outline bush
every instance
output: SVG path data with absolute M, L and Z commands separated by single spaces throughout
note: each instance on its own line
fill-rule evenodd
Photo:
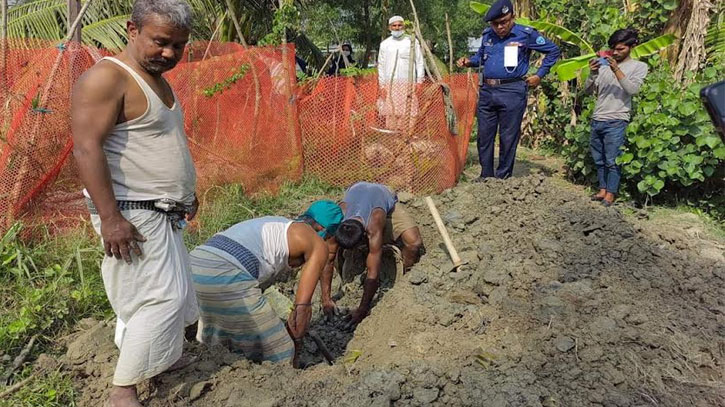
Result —
M 699 97 L 700 87 L 716 81 L 722 74 L 712 67 L 705 69 L 696 83 L 688 87 L 675 83 L 667 65 L 656 56 L 650 61 L 653 68 L 638 95 L 634 98 L 633 117 L 627 129 L 625 146 L 618 162 L 623 166 L 622 185 L 624 191 L 636 196 L 651 197 L 659 194 L 665 190 L 681 190 L 686 187 L 701 186 L 711 181 L 716 181 L 725 161 L 725 145 L 716 133 Z M 578 125 L 567 129 L 566 138 L 568 142 L 563 151 L 570 174 L 575 178 L 593 180 L 595 169 L 589 151 L 591 113 L 594 107 L 594 97 L 587 99 Z

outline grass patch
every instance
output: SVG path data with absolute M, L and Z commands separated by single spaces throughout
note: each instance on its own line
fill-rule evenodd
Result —
M 268 194 L 263 194 L 252 197 L 248 196 L 241 185 L 235 184 L 219 187 L 215 187 L 206 192 L 204 199 L 205 203 L 198 215 L 198 226 L 189 230 L 185 235 L 185 240 L 187 247 L 192 248 L 203 243 L 214 234 L 244 220 L 264 216 L 274 215 L 291 217 L 295 217 L 312 202 L 317 199 L 329 199 L 336 200 L 342 198 L 343 189 L 331 186 L 313 177 L 306 176 L 298 183 L 284 183 L 276 195 Z
M 109 308 L 103 288 L 100 270 L 101 249 L 97 239 L 90 233 L 86 225 L 61 236 L 51 236 L 46 229 L 39 229 L 42 237 L 27 245 L 19 238 L 23 228 L 21 224 L 15 224 L 0 240 L 0 351 L 9 354 L 17 354 L 31 336 L 37 336 L 39 344 L 50 342 L 55 335 L 66 330 L 81 318 L 92 316 L 106 316 Z
M 0 400 L 0 407 L 72 407 L 76 406 L 75 399 L 75 392 L 72 381 L 69 374 L 57 371 L 53 371 L 35 379 L 16 392 L 9 398 L 5 400 Z

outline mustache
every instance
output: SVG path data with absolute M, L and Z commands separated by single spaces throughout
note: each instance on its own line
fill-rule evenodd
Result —
M 152 58 L 154 59 L 149 59 L 148 62 L 152 64 L 164 66 L 171 66 L 176 64 L 178 62 L 174 59 L 158 58 Z

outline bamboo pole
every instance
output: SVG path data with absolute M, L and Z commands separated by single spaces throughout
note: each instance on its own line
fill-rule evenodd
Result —
M 77 17 L 81 8 L 81 0 L 68 0 L 68 21 L 74 21 Z M 69 39 L 74 42 L 81 43 L 82 39 L 81 35 L 82 33 L 81 26 L 80 24 L 73 27 L 73 30 L 69 29 L 68 34 Z
M 70 40 L 70 33 L 73 33 L 79 25 L 83 16 L 93 0 L 88 0 L 82 7 L 63 40 L 61 42 L 60 49 L 42 92 L 40 95 L 40 101 L 38 106 L 42 108 L 47 105 L 51 87 L 55 81 L 55 78 L 59 69 L 63 58 L 64 50 Z M 10 207 L 7 226 L 12 225 L 15 220 L 18 213 L 26 202 L 19 202 L 23 179 L 28 175 L 29 169 L 29 152 L 27 152 L 21 159 L 19 170 L 11 195 L 11 204 L 18 202 L 14 207 Z M 38 113 L 31 132 L 31 137 L 27 146 L 33 147 L 45 113 Z
M 446 27 L 447 37 L 449 48 L 449 73 L 452 73 L 454 68 L 454 52 L 451 32 L 449 15 L 446 12 L 445 17 L 445 21 Z
M 227 10 L 235 28 L 240 41 L 243 47 L 247 50 L 249 61 L 255 87 L 255 106 L 252 133 L 256 139 L 256 132 L 258 127 L 260 107 L 261 105 L 261 87 L 258 73 L 256 69 L 253 52 L 249 48 L 244 36 L 238 19 L 231 0 L 226 0 L 228 10 Z
M 210 50 L 212 44 L 222 25 L 223 20 L 227 17 L 229 11 L 227 10 L 222 17 L 217 23 L 214 31 L 211 36 L 208 44 L 202 57 L 202 58 L 201 62 L 205 60 Z
M 430 63 L 429 65 L 432 73 L 442 88 L 449 128 L 450 132 L 455 135 L 458 133 L 457 125 L 457 121 L 450 93 L 450 87 L 443 82 L 443 78 L 437 65 L 434 57 L 423 37 L 420 28 L 420 24 L 416 8 L 413 0 L 409 0 L 412 10 L 414 18 L 414 26 L 416 35 L 420 42 L 426 57 L 429 59 Z
M 0 81 L 0 86 L 3 88 L 0 91 L 0 100 L 3 104 L 3 118 L 0 129 L 0 135 L 4 135 L 5 129 L 5 125 L 9 115 L 9 105 L 7 101 L 9 94 L 7 75 L 7 45 L 8 9 L 8 5 L 7 0 L 0 0 Z
M 294 72 L 289 72 L 289 68 L 287 64 L 289 51 L 287 45 L 287 28 L 285 27 L 282 33 L 281 43 L 282 45 L 282 53 L 285 90 L 285 96 L 287 100 L 286 106 L 287 126 L 288 136 L 289 136 L 296 141 L 300 152 L 302 151 L 302 143 L 300 135 L 301 129 L 298 133 L 299 119 L 297 116 L 298 112 L 297 108 L 292 105 L 296 103 L 292 90 L 291 76 Z M 279 8 L 281 9 L 285 3 L 292 3 L 293 0 L 279 0 Z M 304 159 L 301 162 L 301 171 L 304 171 Z

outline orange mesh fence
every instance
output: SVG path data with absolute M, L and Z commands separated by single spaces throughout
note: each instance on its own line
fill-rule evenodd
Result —
M 452 135 L 447 126 L 445 101 L 439 84 L 427 83 L 411 92 L 405 87 L 402 92 L 413 101 L 395 113 L 404 119 L 391 119 L 380 102 L 376 76 L 349 78 L 336 77 L 325 78 L 297 89 L 295 77 L 294 48 L 243 48 L 239 44 L 199 42 L 189 46 L 182 62 L 166 75 L 184 112 L 186 129 L 199 180 L 198 193 L 202 194 L 211 186 L 229 183 L 241 183 L 248 192 L 264 191 L 274 192 L 283 181 L 298 180 L 304 171 L 336 185 L 345 186 L 360 180 L 370 180 L 418 193 L 438 191 L 454 185 L 464 164 L 477 93 L 474 81 L 466 75 L 448 77 L 445 81 L 451 88 L 451 99 L 458 121 L 458 135 Z M 0 62 L 0 110 L 0 231 L 22 216 L 29 221 L 74 223 L 86 214 L 76 167 L 71 158 L 70 97 L 72 86 L 81 74 L 108 53 L 102 50 L 71 44 L 61 50 L 45 40 L 8 43 L 4 67 Z
M 189 47 L 182 63 L 166 75 L 185 114 L 185 126 L 197 169 L 199 194 L 213 185 L 233 182 L 242 184 L 248 192 L 266 190 L 273 192 L 283 181 L 300 179 L 302 171 L 302 157 L 296 105 L 293 97 L 295 90 L 294 48 L 251 48 L 247 50 L 236 44 L 198 43 Z M 47 42 L 9 43 L 3 79 L 7 84 L 0 93 L 3 111 L 0 132 L 0 231 L 22 215 L 29 221 L 56 222 L 74 222 L 86 213 L 81 193 L 81 186 L 73 160 L 69 159 L 72 149 L 70 125 L 70 95 L 72 86 L 81 74 L 108 52 L 71 44 L 64 51 Z
M 195 44 L 189 48 L 187 59 L 193 61 L 180 64 L 166 75 L 184 110 L 186 130 L 198 175 L 198 193 L 202 194 L 210 186 L 231 183 L 241 183 L 249 193 L 262 189 L 274 192 L 283 181 L 300 179 L 302 171 L 302 158 L 299 133 L 295 119 L 297 110 L 292 97 L 295 91 L 294 49 L 290 46 L 285 53 L 280 48 L 251 48 L 247 50 L 236 44 L 205 44 Z
M 440 84 L 427 82 L 419 86 L 402 82 L 396 83 L 381 92 L 376 75 L 360 77 L 324 77 L 300 96 L 300 111 L 305 171 L 335 185 L 346 186 L 361 180 L 383 183 L 396 189 L 419 193 L 438 192 L 454 185 L 463 168 L 477 95 L 475 84 L 468 75 L 451 76 L 445 81 L 452 89 L 450 102 L 456 114 L 458 126 L 456 136 L 449 129 L 446 114 L 446 101 Z M 389 96 L 383 98 L 383 91 Z

